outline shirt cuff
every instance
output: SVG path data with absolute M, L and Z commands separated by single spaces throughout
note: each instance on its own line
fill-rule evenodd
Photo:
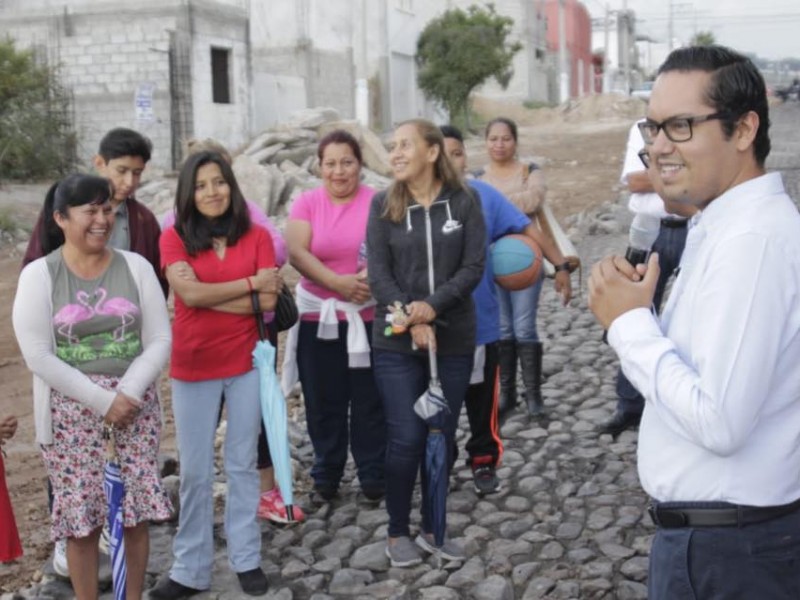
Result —
M 664 337 L 657 319 L 649 309 L 643 308 L 637 308 L 624 313 L 614 320 L 609 328 L 607 337 L 609 345 L 622 357 L 625 348 L 630 346 L 633 342 L 647 338 Z

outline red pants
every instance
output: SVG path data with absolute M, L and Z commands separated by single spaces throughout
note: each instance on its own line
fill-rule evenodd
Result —
M 6 485 L 5 478 L 5 470 L 2 455 L 0 452 L 0 562 L 6 562 L 14 560 L 22 555 L 22 549 L 19 538 L 15 520 Z

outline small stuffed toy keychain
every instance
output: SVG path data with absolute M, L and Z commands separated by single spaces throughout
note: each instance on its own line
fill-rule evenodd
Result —
M 407 332 L 407 324 L 408 316 L 404 306 L 400 301 L 396 301 L 387 307 L 388 313 L 387 318 L 388 324 L 384 330 L 384 336 L 389 337 L 393 335 L 401 335 Z

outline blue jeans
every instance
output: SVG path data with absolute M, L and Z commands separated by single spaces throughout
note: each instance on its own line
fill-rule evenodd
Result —
M 516 291 L 509 291 L 497 285 L 496 289 L 500 312 L 500 340 L 514 340 L 518 342 L 539 342 L 536 324 L 538 305 L 543 283 L 543 269 L 539 278 L 532 286 Z
M 688 231 L 687 227 L 673 228 L 661 226 L 659 235 L 653 247 L 653 252 L 658 252 L 660 272 L 653 298 L 653 305 L 658 313 L 660 311 L 664 294 L 668 281 L 678 267 L 685 244 Z M 628 380 L 620 369 L 617 376 L 616 389 L 618 400 L 617 411 L 626 413 L 641 414 L 644 407 L 644 399 L 639 392 Z
M 349 448 L 353 455 L 361 485 L 382 487 L 384 483 L 384 468 L 386 445 L 386 423 L 372 368 L 351 369 L 348 365 L 347 338 L 348 325 L 346 321 L 339 322 L 339 339 L 325 340 L 317 338 L 317 322 L 300 322 L 297 355 L 298 369 L 304 397 L 307 425 L 315 456 L 311 474 L 316 484 L 339 485 L 344 470 Z M 365 323 L 368 337 L 371 340 L 372 323 Z
M 256 449 L 261 420 L 259 397 L 259 381 L 257 371 L 252 370 L 242 375 L 230 378 L 191 382 L 172 379 L 172 400 L 180 462 L 180 507 L 179 526 L 173 542 L 174 561 L 169 575 L 174 581 L 196 589 L 210 588 L 214 557 L 213 525 L 214 515 L 212 488 L 214 477 L 214 440 L 221 397 L 224 391 L 226 400 L 227 426 L 224 444 L 224 467 L 228 485 L 224 521 L 229 562 L 232 570 L 238 573 L 259 567 L 261 562 L 261 531 L 255 515 L 259 499 L 259 477 L 256 467 Z
M 386 481 L 386 505 L 389 516 L 388 537 L 410 536 L 409 522 L 412 496 L 417 474 L 424 462 L 424 455 L 428 430 L 426 424 L 413 410 L 413 406 L 418 397 L 427 390 L 429 379 L 428 355 L 414 355 L 376 349 L 374 353 L 374 370 L 379 392 L 382 399 L 387 422 Z M 453 442 L 460 412 L 469 382 L 473 360 L 473 355 L 438 356 L 438 370 L 443 392 L 451 411 L 449 419 L 444 428 L 445 446 L 449 453 L 453 453 Z M 421 509 L 423 531 L 431 532 L 430 520 L 423 501 Z M 449 469 L 452 456 L 448 456 L 447 464 Z
M 740 527 L 716 527 L 657 529 L 651 549 L 649 563 L 648 598 L 652 600 L 748 600 L 758 598 L 773 600 L 797 600 L 800 596 L 800 510 L 789 515 L 761 523 Z

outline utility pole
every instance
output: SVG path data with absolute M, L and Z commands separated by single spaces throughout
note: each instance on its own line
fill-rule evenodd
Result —
M 357 10 L 353 16 L 353 23 L 358 23 L 358 35 L 355 34 L 356 27 L 351 24 L 351 44 L 353 48 L 353 53 L 356 58 L 354 99 L 355 113 L 356 120 L 367 128 L 370 124 L 370 103 L 367 76 L 368 71 L 367 16 L 367 0 L 361 0 Z
M 670 52 L 673 50 L 673 0 L 668 0 L 668 48 Z
M 623 64 L 625 87 L 625 93 L 630 94 L 631 87 L 630 84 L 630 42 L 631 20 L 630 15 L 627 9 L 627 0 L 623 0 L 623 8 L 622 12 L 623 24 Z
M 559 0 L 558 11 L 559 51 L 558 49 L 559 67 L 559 101 L 562 103 L 569 99 L 569 76 L 567 70 L 566 41 L 566 13 L 565 8 L 566 0 Z
M 608 93 L 610 90 L 609 56 L 609 40 L 610 18 L 610 9 L 608 3 L 606 3 L 605 16 L 604 39 L 603 75 L 602 90 L 603 93 Z

